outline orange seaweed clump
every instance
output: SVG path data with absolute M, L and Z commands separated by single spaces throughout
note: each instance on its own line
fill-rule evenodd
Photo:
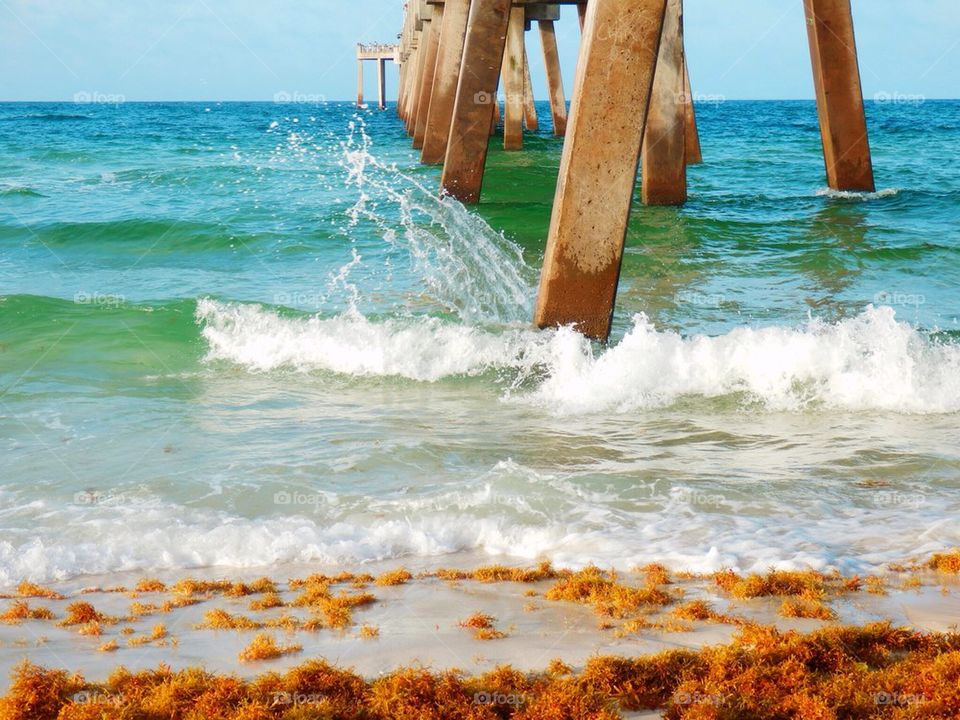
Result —
M 112 624 L 118 621 L 114 618 L 111 618 L 100 613 L 90 603 L 84 602 L 76 602 L 67 606 L 66 611 L 66 616 L 58 624 L 59 626 L 88 625 L 95 622 L 97 623 Z
M 796 595 L 814 593 L 819 595 L 827 591 L 827 576 L 811 570 L 803 571 L 772 571 L 764 575 L 753 574 L 744 578 L 729 570 L 715 573 L 714 578 L 716 585 L 737 598 L 743 599 L 770 596 Z
M 640 588 L 619 583 L 615 572 L 606 573 L 593 565 L 580 571 L 563 577 L 544 594 L 548 600 L 564 600 L 591 605 L 597 614 L 602 616 L 622 618 L 639 611 L 645 607 L 666 605 L 672 602 L 672 597 L 662 590 L 654 586 Z
M 119 646 L 118 642 L 114 639 L 103 643 L 98 647 L 98 652 L 113 652 L 118 650 Z
M 467 576 L 477 581 L 488 583 L 505 581 L 523 583 L 531 583 L 546 580 L 555 579 L 560 574 L 553 569 L 551 563 L 544 561 L 535 568 L 531 569 L 525 568 L 516 568 L 499 565 L 484 566 L 476 569 Z
M 155 578 L 143 578 L 135 586 L 134 591 L 138 593 L 149 592 L 164 592 L 167 590 L 165 583 Z
M 225 592 L 231 588 L 233 584 L 229 581 L 208 581 L 198 580 L 191 578 L 186 578 L 180 580 L 169 589 L 176 594 L 189 596 L 199 594 L 208 594 L 218 592 Z
M 11 674 L 11 682 L 7 695 L 0 699 L 0 717 L 4 720 L 41 720 L 57 718 L 61 707 L 66 703 L 71 696 L 82 688 L 83 684 L 82 678 L 70 675 L 64 670 L 46 670 L 25 660 L 14 668 Z
M 50 608 L 42 607 L 31 608 L 28 602 L 21 600 L 16 600 L 0 615 L 0 622 L 11 624 L 18 624 L 24 620 L 48 620 L 56 618 Z
M 17 586 L 17 596 L 28 598 L 41 598 L 57 600 L 64 599 L 63 595 L 55 591 L 31 582 L 23 581 Z
M 404 584 L 412 579 L 412 574 L 404 568 L 400 568 L 395 570 L 383 573 L 375 579 L 375 584 L 379 586 L 394 586 Z
M 364 624 L 360 629 L 360 637 L 364 639 L 373 639 L 378 637 L 380 632 L 378 627 L 372 625 Z
M 344 628 L 352 624 L 352 608 L 374 603 L 377 599 L 373 594 L 364 592 L 351 595 L 343 591 L 335 597 L 330 594 L 328 585 L 324 584 L 306 585 L 298 597 L 290 605 L 297 607 L 308 607 L 323 614 L 327 628 Z
M 642 573 L 646 576 L 646 583 L 653 585 L 671 584 L 671 580 L 669 570 L 663 565 L 659 563 L 651 563 L 644 566 L 637 568 L 636 571 Z
M 408 668 L 398 670 L 373 682 L 370 688 L 367 703 L 374 717 L 395 720 L 493 720 L 497 717 L 489 706 L 477 702 L 465 689 L 459 675 L 453 672 L 434 674 L 424 669 Z
M 473 637 L 478 640 L 487 640 L 500 639 L 507 636 L 503 633 L 495 628 L 496 617 L 486 614 L 478 612 L 458 623 L 460 627 L 466 628 L 474 630 Z
M 239 655 L 239 661 L 244 662 L 261 661 L 279 658 L 285 655 L 297 653 L 302 651 L 302 645 L 294 644 L 281 646 L 269 635 L 262 633 L 255 636 L 251 644 L 242 650 Z
M 262 628 L 263 624 L 242 615 L 234 615 L 220 608 L 216 608 L 205 612 L 203 622 L 195 626 L 196 629 L 233 630 L 249 630 Z
M 960 573 L 960 548 L 944 553 L 937 553 L 933 555 L 928 562 L 927 566 L 940 572 L 956 574 Z
M 249 605 L 250 611 L 258 611 L 281 607 L 285 604 L 278 593 L 274 591 L 268 591 L 263 594 L 262 597 L 252 600 Z
M 827 621 L 836 619 L 836 613 L 817 598 L 804 596 L 784 598 L 779 612 L 782 617 L 827 620 Z

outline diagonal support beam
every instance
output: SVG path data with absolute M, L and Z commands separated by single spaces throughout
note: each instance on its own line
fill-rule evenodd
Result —
M 580 332 L 604 341 L 609 335 L 628 219 L 636 181 L 638 157 L 650 96 L 667 0 L 591 0 L 587 8 L 568 129 L 563 151 L 534 320 L 540 328 L 573 323 Z
M 641 152 L 642 170 L 642 197 L 644 204 L 662 206 L 683 204 L 687 198 L 685 141 L 686 137 L 686 113 L 682 21 L 682 0 L 668 0 L 664 20 L 654 81 Z
M 837 190 L 874 192 L 875 185 L 865 115 L 850 0 L 804 0 L 805 9 L 828 185 Z
M 509 151 L 523 149 L 523 125 L 525 88 L 524 75 L 524 62 L 525 58 L 524 39 L 525 11 L 522 6 L 514 6 L 510 11 L 502 73 L 505 97 L 504 110 L 504 149 Z
M 479 202 L 498 80 L 503 58 L 511 4 L 510 0 L 472 0 L 450 133 L 441 182 L 442 191 L 468 204 Z
M 421 160 L 427 164 L 438 164 L 443 161 L 446 151 L 451 125 L 462 58 L 470 0 L 446 0 L 444 9 L 430 106 L 427 121 Z
M 567 122 L 567 110 L 557 44 L 554 22 L 550 20 L 540 20 L 538 23 L 542 46 L 548 87 L 554 135 L 561 138 L 565 135 Z

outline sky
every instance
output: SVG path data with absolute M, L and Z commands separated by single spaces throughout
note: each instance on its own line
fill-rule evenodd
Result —
M 78 96 L 130 100 L 267 100 L 287 96 L 332 100 L 353 99 L 355 91 L 355 42 L 392 42 L 401 28 L 403 0 L 0 0 L 0 100 L 71 100 Z M 802 0 L 685 0 L 686 47 L 694 95 L 704 99 L 810 99 L 813 95 Z M 864 97 L 960 98 L 960 0 L 853 0 Z M 567 95 L 572 85 L 579 35 L 575 8 L 563 7 L 557 31 Z M 538 32 L 527 33 L 536 98 L 546 99 Z M 367 65 L 366 97 L 375 97 L 375 66 Z M 395 98 L 397 69 L 388 65 L 388 98 Z

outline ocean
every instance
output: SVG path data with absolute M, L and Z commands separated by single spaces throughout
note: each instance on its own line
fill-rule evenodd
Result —
M 809 567 L 859 573 L 960 543 L 960 176 L 954 158 L 960 142 L 960 101 L 868 102 L 877 194 L 827 192 L 813 102 L 716 102 L 697 106 L 705 163 L 689 169 L 690 202 L 681 209 L 633 206 L 612 341 L 593 345 L 567 328 L 538 332 L 530 323 L 562 143 L 551 136 L 548 108 L 540 104 L 541 131 L 526 136 L 524 152 L 504 153 L 494 137 L 480 206 L 469 209 L 438 195 L 439 169 L 421 166 L 396 114 L 342 103 L 0 104 L 0 589 L 24 579 L 45 583 L 105 574 L 262 569 L 276 576 L 292 563 L 356 567 L 385 559 L 415 567 L 474 561 L 525 562 L 543 558 L 571 568 L 593 563 L 623 569 L 654 560 L 695 572 Z

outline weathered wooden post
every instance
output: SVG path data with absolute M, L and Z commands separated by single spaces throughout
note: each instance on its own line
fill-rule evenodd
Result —
M 423 163 L 434 164 L 443 162 L 449 136 L 463 51 L 470 0 L 446 0 L 442 20 L 434 79 L 421 158 Z
M 554 24 L 554 20 L 539 20 L 538 22 L 548 87 L 554 136 L 561 137 L 565 136 L 567 121 L 567 111 Z
M 828 185 L 837 190 L 874 192 L 875 186 L 865 115 L 850 0 L 804 0 L 822 140 Z
M 639 152 L 650 96 L 667 0 L 592 0 L 588 5 L 568 124 L 535 313 L 535 323 L 542 328 L 572 323 L 581 333 L 604 341 L 609 335 L 631 202 L 635 187 Z
M 413 147 L 420 150 L 423 146 L 429 109 L 432 98 L 432 93 L 444 6 L 443 4 L 429 6 L 432 14 L 430 20 L 425 22 L 426 27 L 424 31 L 426 39 L 423 74 L 418 107 L 418 114 L 414 134 Z
M 479 200 L 487 152 L 498 78 L 502 64 L 511 4 L 510 0 L 472 0 L 470 10 L 462 63 L 441 182 L 442 190 L 465 203 L 475 203 Z
M 513 6 L 510 11 L 506 42 L 505 54 L 502 62 L 505 99 L 504 108 L 504 149 L 509 151 L 522 149 L 523 143 L 524 87 L 524 33 L 525 15 L 523 6 Z
M 668 0 L 664 20 L 652 92 L 646 122 L 641 153 L 642 167 L 642 198 L 645 205 L 682 205 L 687 199 L 685 142 L 686 134 L 686 112 L 682 30 L 682 0 Z

